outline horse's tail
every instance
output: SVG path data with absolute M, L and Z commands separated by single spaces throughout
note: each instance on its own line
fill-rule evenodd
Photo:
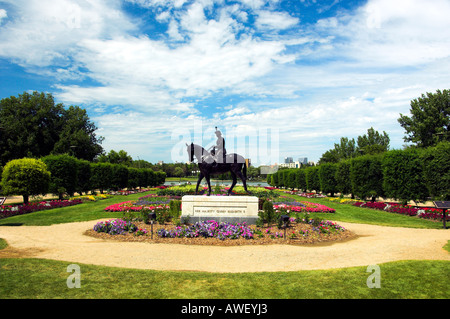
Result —
M 245 178 L 246 180 L 247 178 L 247 163 L 244 162 L 243 169 L 243 175 Z

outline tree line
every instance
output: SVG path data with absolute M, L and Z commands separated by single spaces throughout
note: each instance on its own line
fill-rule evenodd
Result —
M 282 169 L 267 177 L 267 182 L 272 186 L 304 191 L 319 192 L 332 196 L 336 194 L 349 195 L 353 198 L 357 197 L 364 200 L 373 200 L 377 197 L 392 198 L 402 202 L 413 201 L 425 201 L 429 199 L 450 200 L 450 142 L 444 141 L 434 146 L 426 148 L 409 148 L 401 150 L 391 150 L 383 153 L 372 155 L 365 155 L 341 161 L 337 163 L 324 163 L 317 166 L 295 169 Z
M 51 154 L 69 154 L 81 159 L 92 161 L 104 151 L 101 145 L 104 138 L 95 134 L 97 127 L 90 120 L 85 110 L 77 106 L 70 106 L 66 109 L 62 103 L 56 104 L 51 94 L 35 92 L 31 93 L 25 92 L 17 97 L 13 96 L 0 100 L 0 166 L 4 166 L 10 160 L 28 157 L 39 158 Z
M 96 163 L 76 158 L 67 154 L 60 155 L 49 155 L 40 159 L 32 158 L 15 159 L 7 163 L 3 169 L 0 168 L 1 184 L 1 193 L 8 195 L 22 195 L 25 203 L 29 203 L 29 197 L 36 195 L 49 193 L 56 194 L 61 199 L 66 195 L 73 196 L 75 192 L 81 194 L 98 190 L 102 193 L 106 190 L 134 189 L 140 187 L 158 186 L 164 184 L 166 175 L 163 171 L 154 171 L 148 168 L 138 168 L 128 167 L 122 164 L 100 163 Z
M 267 177 L 267 182 L 272 186 L 303 190 L 320 192 L 334 196 L 335 193 L 373 200 L 377 197 L 387 197 L 406 202 L 410 200 L 417 201 L 423 201 L 430 199 L 450 200 L 450 136 L 449 132 L 450 122 L 450 90 L 437 90 L 436 93 L 427 93 L 418 98 L 411 101 L 410 116 L 400 114 L 398 121 L 405 130 L 406 134 L 403 141 L 413 143 L 400 150 L 389 150 L 389 137 L 386 132 L 380 133 L 370 128 L 366 135 L 360 136 L 355 140 L 342 137 L 339 144 L 335 144 L 333 149 L 326 151 L 319 160 L 319 165 L 300 169 L 283 169 Z
M 392 150 L 381 154 L 371 155 L 365 155 L 335 163 L 327 163 L 309 167 L 296 169 L 282 169 L 267 177 L 267 183 L 271 186 L 302 190 L 302 191 L 319 192 L 333 196 L 337 193 L 344 195 L 349 195 L 353 198 L 358 197 L 364 200 L 373 200 L 377 197 L 392 198 L 404 202 L 411 201 L 425 201 L 429 199 L 450 200 L 450 142 L 443 141 L 434 146 L 426 148 L 409 148 L 402 150 Z

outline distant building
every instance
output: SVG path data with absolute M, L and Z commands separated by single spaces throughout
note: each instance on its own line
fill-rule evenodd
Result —
M 306 157 L 301 157 L 303 158 L 299 158 L 298 161 L 299 162 L 302 164 L 307 164 L 308 162 L 308 158 Z
M 276 165 L 263 165 L 259 166 L 260 170 L 260 174 L 263 175 L 267 175 L 276 173 L 278 170 L 278 164 L 274 164 Z
M 164 161 L 158 161 L 158 165 L 163 165 L 164 163 Z
M 284 162 L 284 164 L 288 164 L 293 163 L 293 158 L 291 157 L 285 157 Z
M 302 164 L 299 162 L 289 162 L 291 163 L 287 163 L 279 164 L 280 169 L 281 168 L 300 168 Z

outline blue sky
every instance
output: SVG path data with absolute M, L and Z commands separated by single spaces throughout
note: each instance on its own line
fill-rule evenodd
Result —
M 166 162 L 188 161 L 183 145 L 192 141 L 207 147 L 215 141 L 214 127 L 218 126 L 226 139 L 228 152 L 234 151 L 251 158 L 254 164 L 280 163 L 286 155 L 293 158 L 306 157 L 315 162 L 342 137 L 356 138 L 371 128 L 389 133 L 392 148 L 402 148 L 404 131 L 397 122 L 400 113 L 408 115 L 411 101 L 426 92 L 447 89 L 450 81 L 450 2 L 446 0 L 356 0 L 352 1 L 336 0 L 200 0 L 196 1 L 176 0 L 0 0 L 0 98 L 35 90 L 52 93 L 58 103 L 83 106 L 99 129 L 96 134 L 106 137 L 103 145 L 106 151 L 124 149 L 135 159 L 144 159 L 153 163 L 162 160 Z

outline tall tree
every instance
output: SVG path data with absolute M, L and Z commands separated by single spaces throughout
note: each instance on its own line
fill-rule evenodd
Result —
M 133 164 L 133 160 L 132 158 L 126 151 L 122 150 L 118 152 L 114 150 L 110 150 L 108 154 L 99 156 L 99 162 L 107 162 L 113 164 L 119 164 L 127 166 L 131 166 L 132 162 Z
M 0 100 L 0 164 L 4 164 L 13 159 L 28 157 L 43 157 L 52 153 L 57 154 L 67 153 L 83 159 L 92 161 L 94 157 L 102 152 L 101 142 L 103 138 L 95 136 L 96 127 L 89 119 L 85 111 L 76 106 L 71 106 L 66 110 L 62 104 L 56 104 L 52 95 L 38 92 L 29 93 L 25 92 L 17 97 L 13 96 Z
M 440 141 L 450 141 L 449 129 L 450 125 L 450 90 L 437 90 L 436 93 L 427 93 L 418 98 L 411 101 L 411 107 L 410 109 L 411 117 L 401 114 L 398 121 L 405 130 L 407 135 L 404 138 L 405 142 L 411 142 L 415 144 L 419 147 L 427 147 L 436 145 Z
M 367 132 L 367 135 L 359 136 L 357 140 L 358 151 L 363 155 L 371 155 L 385 152 L 389 150 L 390 139 L 387 133 L 383 131 L 383 134 L 380 134 L 377 130 L 376 132 L 372 126 Z
M 387 133 L 383 131 L 383 135 L 376 131 L 372 127 L 367 130 L 367 134 L 357 137 L 357 146 L 354 138 L 350 139 L 346 137 L 341 137 L 339 144 L 335 143 L 334 148 L 323 153 L 319 161 L 320 164 L 329 163 L 337 163 L 343 160 L 349 159 L 366 154 L 371 155 L 386 152 L 389 148 L 390 139 Z
M 13 96 L 9 98 L 5 98 L 0 101 L 0 162 L 4 164 L 13 159 L 28 157 L 42 157 L 50 154 L 59 138 L 59 134 L 63 124 L 62 119 L 64 112 L 63 104 L 55 104 L 53 97 L 49 94 L 34 92 L 32 94 L 25 92 L 17 97 Z
M 354 138 L 350 139 L 346 137 L 341 137 L 340 142 L 339 144 L 335 144 L 335 149 L 339 158 L 339 160 L 343 160 L 352 158 L 356 156 L 357 151 L 356 144 Z
M 103 152 L 103 148 L 100 145 L 104 139 L 103 137 L 97 137 L 95 132 L 97 128 L 94 123 L 90 121 L 86 111 L 77 106 L 70 106 L 68 109 L 63 111 L 62 118 L 63 122 L 59 138 L 54 147 L 53 152 L 59 154 L 67 153 L 81 159 L 92 161 L 95 157 Z

